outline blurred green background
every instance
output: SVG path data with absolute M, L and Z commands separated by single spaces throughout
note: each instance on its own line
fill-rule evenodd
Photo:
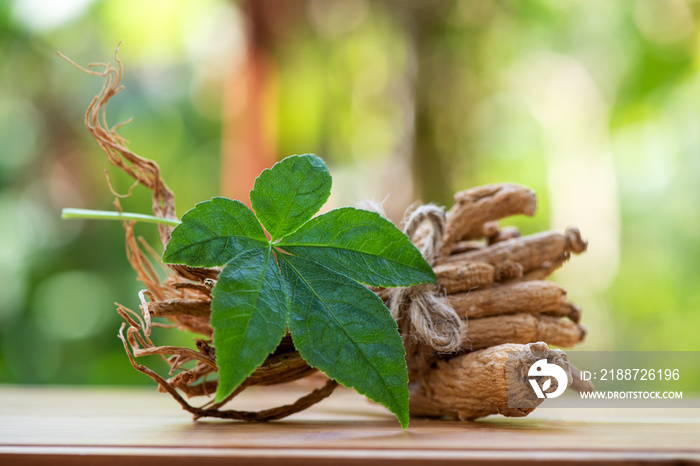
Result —
M 568 288 L 571 300 L 582 306 L 590 337 L 578 349 L 700 351 L 700 215 L 700 2 L 680 0 L 592 0 L 563 2 L 538 0 L 384 1 L 362 0 L 176 0 L 14 0 L 0 3 L 0 383 L 153 384 L 130 367 L 116 333 L 120 323 L 114 301 L 138 310 L 138 283 L 126 260 L 122 227 L 113 222 L 59 220 L 64 206 L 112 210 L 112 198 L 103 172 L 106 168 L 117 192 L 127 192 L 130 180 L 113 169 L 83 126 L 83 113 L 103 81 L 80 72 L 55 54 L 59 50 L 80 64 L 110 61 L 120 40 L 126 87 L 109 105 L 109 124 L 135 117 L 121 132 L 135 152 L 157 161 L 176 196 L 179 214 L 216 194 L 244 197 L 259 169 L 289 154 L 313 152 L 325 158 L 335 179 L 331 206 L 354 204 L 365 197 L 384 201 L 389 216 L 396 221 L 415 199 L 450 206 L 452 192 L 481 184 L 509 181 L 527 185 L 539 193 L 538 216 L 506 220 L 526 233 L 577 224 L 590 242 L 589 252 L 573 259 L 554 278 Z M 139 187 L 122 204 L 125 210 L 150 213 L 149 194 Z M 140 225 L 136 229 L 154 246 L 158 244 L 154 226 Z

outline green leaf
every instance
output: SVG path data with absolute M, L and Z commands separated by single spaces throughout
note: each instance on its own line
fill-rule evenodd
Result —
M 351 208 L 339 209 L 312 219 L 330 194 L 331 179 L 325 164 L 317 156 L 307 154 L 287 158 L 259 176 L 250 195 L 255 214 L 240 202 L 218 197 L 200 204 L 183 216 L 181 224 L 175 228 L 163 257 L 164 262 L 181 263 L 196 267 L 211 267 L 225 265 L 213 290 L 211 320 L 219 370 L 219 386 L 215 400 L 219 402 L 227 398 L 275 350 L 288 328 L 302 357 L 334 379 L 385 406 L 395 414 L 404 429 L 408 424 L 408 380 L 404 348 L 394 320 L 382 300 L 357 281 L 378 286 L 407 286 L 436 280 L 432 269 L 405 235 L 390 222 L 375 213 Z M 267 239 L 264 226 L 273 240 Z
M 314 218 L 276 245 L 292 254 L 312 259 L 359 282 L 375 286 L 408 286 L 427 282 L 436 283 L 436 278 L 432 269 L 405 234 L 392 223 L 378 214 L 373 212 L 348 207 L 334 210 Z
M 213 291 L 211 323 L 214 329 L 214 342 L 217 364 L 219 368 L 219 383 L 215 399 L 217 403 L 223 400 L 253 372 L 277 346 L 286 332 L 287 308 L 286 286 L 269 245 L 267 249 L 257 249 L 243 252 L 232 259 L 221 272 Z
M 408 400 L 408 379 L 404 348 L 395 322 L 380 298 L 362 285 L 315 262 L 286 254 L 279 253 L 278 258 L 285 278 L 289 286 L 290 302 L 288 324 L 296 347 L 304 359 L 313 367 L 317 367 L 332 378 L 383 405 L 396 415 L 404 429 L 408 426 L 409 415 Z
M 270 234 L 274 241 L 293 231 L 310 219 L 319 210 L 329 197 L 331 186 L 331 177 L 323 160 L 311 153 L 299 156 L 290 156 L 277 163 L 270 169 L 264 170 L 255 181 L 254 188 L 250 193 L 251 204 L 261 223 Z
M 171 238 L 163 255 L 163 263 L 185 264 L 193 267 L 211 267 L 223 265 L 240 252 L 256 248 L 267 248 L 269 243 L 259 223 L 250 209 L 240 202 L 222 197 L 214 197 L 213 199 L 199 203 L 182 217 L 182 223 L 172 231 Z

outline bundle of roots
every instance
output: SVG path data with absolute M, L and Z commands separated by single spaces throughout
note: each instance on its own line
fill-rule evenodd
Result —
M 411 414 L 469 419 L 497 413 L 519 417 L 533 410 L 508 408 L 508 383 L 505 370 L 509 353 L 520 352 L 516 364 L 523 381 L 532 362 L 543 357 L 564 368 L 569 375 L 574 370 L 561 350 L 549 350 L 549 345 L 570 347 L 583 340 L 586 331 L 579 323 L 581 310 L 567 300 L 564 288 L 544 279 L 568 260 L 571 253 L 582 253 L 587 247 L 575 227 L 561 233 L 553 231 L 522 237 L 514 227 L 499 229 L 498 219 L 517 214 L 533 215 L 536 208 L 535 192 L 519 185 L 505 184 L 477 187 L 454 195 L 456 203 L 448 212 L 431 205 L 410 208 L 403 229 L 434 268 L 439 284 L 397 289 L 373 289 L 387 305 L 397 321 L 407 352 L 411 399 Z M 281 384 L 301 379 L 318 372 L 301 359 L 289 335 L 252 375 L 223 402 L 194 406 L 187 399 L 215 394 L 217 366 L 210 322 L 212 290 L 220 270 L 161 264 L 158 253 L 134 233 L 134 222 L 125 222 L 127 258 L 145 288 L 139 293 L 140 313 L 119 305 L 118 310 L 124 321 L 119 333 L 132 366 L 157 382 L 160 391 L 166 392 L 195 417 L 215 417 L 255 421 L 278 419 L 302 410 L 330 395 L 338 384 L 330 379 L 292 404 L 255 412 L 224 409 L 224 405 L 248 387 Z M 154 215 L 175 220 L 174 195 L 161 178 L 159 165 L 130 151 L 116 130 L 122 125 L 107 126 L 105 109 L 109 100 L 121 90 L 122 64 L 115 54 L 116 64 L 93 64 L 85 68 L 70 62 L 85 72 L 105 78 L 103 87 L 87 108 L 85 124 L 111 162 L 151 192 Z M 200 334 L 193 347 L 157 346 L 151 339 L 151 328 L 156 326 Z M 170 368 L 167 378 L 137 362 L 139 356 L 160 355 Z M 167 245 L 172 227 L 158 225 L 162 246 Z M 165 271 L 168 278 L 160 280 L 158 267 Z M 115 193 L 115 207 L 120 211 L 119 195 Z

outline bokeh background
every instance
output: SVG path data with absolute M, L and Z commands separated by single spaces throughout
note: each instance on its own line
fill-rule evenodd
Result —
M 383 202 L 390 217 L 397 221 L 415 199 L 450 206 L 453 192 L 480 184 L 509 181 L 527 185 L 539 193 L 537 217 L 508 219 L 525 233 L 577 224 L 590 242 L 589 253 L 572 259 L 554 278 L 568 288 L 571 299 L 583 307 L 583 321 L 591 330 L 582 350 L 700 350 L 700 48 L 700 2 L 681 0 L 527 0 L 400 0 L 148 0 L 10 0 L 0 2 L 0 383 L 153 384 L 130 367 L 116 334 L 120 323 L 114 301 L 137 310 L 139 285 L 125 258 L 123 232 L 119 222 L 59 220 L 62 207 L 113 209 L 104 169 L 118 192 L 128 192 L 129 180 L 111 167 L 83 126 L 83 112 L 101 86 L 102 79 L 82 73 L 56 55 L 59 50 L 80 64 L 111 61 L 118 42 L 125 67 L 124 89 L 108 106 L 110 124 L 134 117 L 121 131 L 135 152 L 157 161 L 176 196 L 179 214 L 216 194 L 245 199 L 259 170 L 290 154 L 315 153 L 326 159 L 335 181 L 330 206 L 349 205 L 368 197 Z M 150 213 L 148 193 L 138 187 L 122 204 L 125 210 Z M 137 231 L 156 247 L 155 227 L 140 224 Z

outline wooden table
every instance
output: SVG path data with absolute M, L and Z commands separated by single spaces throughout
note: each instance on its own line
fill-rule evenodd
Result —
M 308 410 L 281 421 L 253 424 L 212 420 L 195 422 L 167 395 L 144 389 L 49 388 L 0 386 L 0 465 L 60 464 L 64 465 L 155 465 L 194 464 L 212 466 L 223 464 L 345 465 L 350 464 L 454 464 L 468 461 L 472 464 L 561 464 L 700 463 L 700 409 L 565 409 L 539 408 L 527 418 L 512 419 L 495 416 L 476 422 L 465 422 L 413 419 L 408 431 L 402 431 L 397 421 L 382 408 L 371 404 L 354 392 L 339 389 L 329 398 Z M 297 388 L 257 388 L 236 401 L 238 409 L 253 409 L 290 401 L 300 394 Z

